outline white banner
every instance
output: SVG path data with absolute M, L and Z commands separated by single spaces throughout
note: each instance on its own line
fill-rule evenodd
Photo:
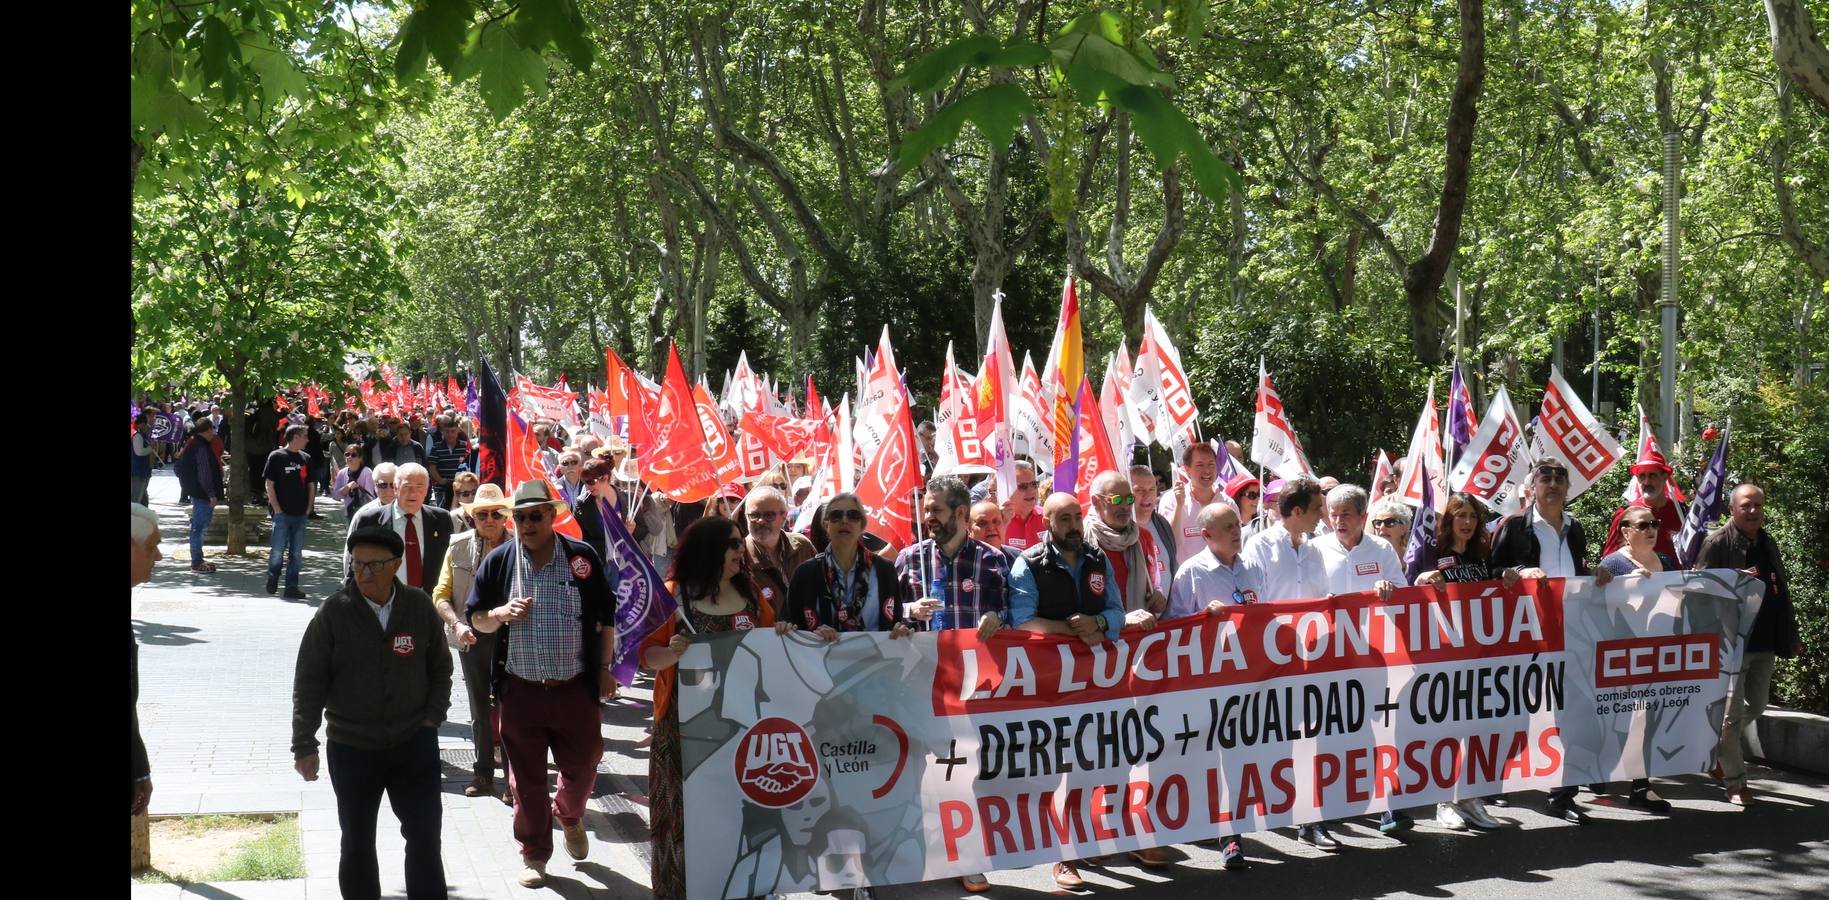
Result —
M 1723 702 L 1763 590 L 1758 580 L 1726 569 L 1617 579 L 1603 590 L 1590 579 L 1529 581 L 1507 590 L 1495 582 L 1401 589 L 1384 602 L 1371 593 L 1226 608 L 1097 644 L 1007 629 L 983 644 L 970 629 L 892 640 L 884 633 L 848 633 L 832 644 L 804 632 L 780 636 L 767 628 L 695 640 L 682 660 L 677 701 L 682 724 L 688 895 L 697 899 L 916 882 L 1186 842 L 1497 793 L 1701 771 L 1717 744 Z
M 1574 500 L 1623 456 L 1623 449 L 1603 425 L 1598 422 L 1575 394 L 1556 367 L 1552 365 L 1549 382 L 1546 386 L 1531 447 L 1533 460 L 1552 458 L 1562 461 L 1568 467 L 1569 483 L 1568 500 Z
M 1501 384 L 1497 388 L 1479 427 L 1456 463 L 1449 479 L 1454 490 L 1468 493 L 1502 515 L 1512 515 L 1521 509 L 1520 494 L 1526 471 L 1526 443 L 1506 388 Z

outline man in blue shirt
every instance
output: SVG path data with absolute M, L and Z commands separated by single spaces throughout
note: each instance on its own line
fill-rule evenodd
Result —
M 1106 638 L 1116 639 L 1124 623 L 1124 609 L 1115 574 L 1103 551 L 1084 540 L 1081 506 L 1072 494 L 1056 493 L 1049 497 L 1042 510 L 1049 529 L 1042 543 L 1021 553 L 1011 570 L 1011 620 L 1014 627 L 1045 633 L 1078 636 L 1091 646 Z

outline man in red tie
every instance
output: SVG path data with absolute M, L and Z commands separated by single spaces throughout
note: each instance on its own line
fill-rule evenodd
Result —
M 393 504 L 372 507 L 360 513 L 351 524 L 351 530 L 370 525 L 390 528 L 402 538 L 405 548 L 401 565 L 397 570 L 397 578 L 402 584 L 429 591 L 441 571 L 454 527 L 451 515 L 446 509 L 425 505 L 430 487 L 430 475 L 425 467 L 415 462 L 399 466 L 395 476 L 396 496 Z

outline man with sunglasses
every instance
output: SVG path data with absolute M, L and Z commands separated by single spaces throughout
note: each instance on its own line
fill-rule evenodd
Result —
M 1125 473 L 1113 470 L 1096 475 L 1092 485 L 1093 514 L 1085 521 L 1085 534 L 1105 555 L 1113 571 L 1125 612 L 1125 624 L 1153 628 L 1157 617 L 1166 607 L 1166 568 L 1151 530 L 1139 526 L 1135 518 L 1135 495 L 1131 493 L 1131 482 Z
M 304 632 L 296 663 L 291 745 L 296 770 L 305 781 L 317 781 L 320 768 L 317 733 L 321 721 L 328 720 L 326 751 L 341 831 L 340 892 L 344 898 L 379 898 L 380 886 L 375 842 L 378 807 L 385 793 L 400 823 L 405 842 L 405 882 L 409 898 L 445 897 L 446 889 L 440 847 L 442 807 L 437 731 L 449 711 L 453 663 L 445 648 L 443 629 L 427 594 L 396 580 L 404 545 L 397 533 L 383 525 L 357 528 L 346 540 L 353 576 L 321 605 Z
M 516 537 L 490 553 L 477 568 L 465 611 L 471 626 L 481 633 L 499 633 L 493 665 L 491 690 L 514 803 L 513 832 L 524 862 L 518 883 L 531 888 L 545 884 L 547 863 L 552 853 L 551 818 L 556 814 L 564 831 L 566 852 L 576 861 L 589 854 L 588 834 L 582 821 L 603 751 L 598 702 L 612 693 L 615 682 L 609 665 L 615 647 L 614 599 L 620 577 L 588 543 L 554 532 L 554 520 L 564 506 L 544 479 L 534 479 L 520 485 L 513 495 L 512 516 Z M 548 752 L 559 772 L 556 798 L 546 793 Z
M 764 600 L 777 610 L 782 609 L 787 601 L 789 583 L 797 569 L 817 553 L 811 540 L 805 536 L 785 530 L 788 520 L 788 504 L 785 496 L 776 488 L 761 485 L 749 493 L 743 508 L 749 530 L 742 543 L 750 571 Z
M 1489 564 L 1494 571 L 1516 567 L 1523 578 L 1536 578 L 1593 576 L 1597 585 L 1604 586 L 1612 580 L 1612 573 L 1605 569 L 1590 569 L 1584 531 L 1580 522 L 1566 514 L 1569 485 L 1568 471 L 1565 463 L 1553 458 L 1538 461 L 1530 472 L 1531 505 L 1522 512 L 1505 519 L 1495 538 Z M 1570 785 L 1549 791 L 1549 813 L 1573 824 L 1586 824 L 1589 819 L 1574 799 L 1579 786 Z
M 392 505 L 397 497 L 398 466 L 390 461 L 373 467 L 369 471 L 373 472 L 374 497 L 352 512 L 349 518 L 350 525 L 348 531 L 353 532 L 356 520 L 364 514 L 375 509 Z
M 1032 461 L 1020 458 L 1016 463 L 1017 479 L 1010 496 L 1004 503 L 1009 514 L 1004 527 L 1004 544 L 1019 551 L 1038 545 L 1048 532 L 1047 521 L 1037 509 L 1039 501 L 1039 480 L 1036 467 Z

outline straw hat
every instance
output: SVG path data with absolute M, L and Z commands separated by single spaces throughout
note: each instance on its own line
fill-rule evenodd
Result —
M 468 503 L 461 504 L 466 515 L 474 517 L 479 510 L 494 510 L 506 512 L 512 507 L 499 486 L 493 483 L 486 483 L 479 487 L 476 494 L 476 499 Z

